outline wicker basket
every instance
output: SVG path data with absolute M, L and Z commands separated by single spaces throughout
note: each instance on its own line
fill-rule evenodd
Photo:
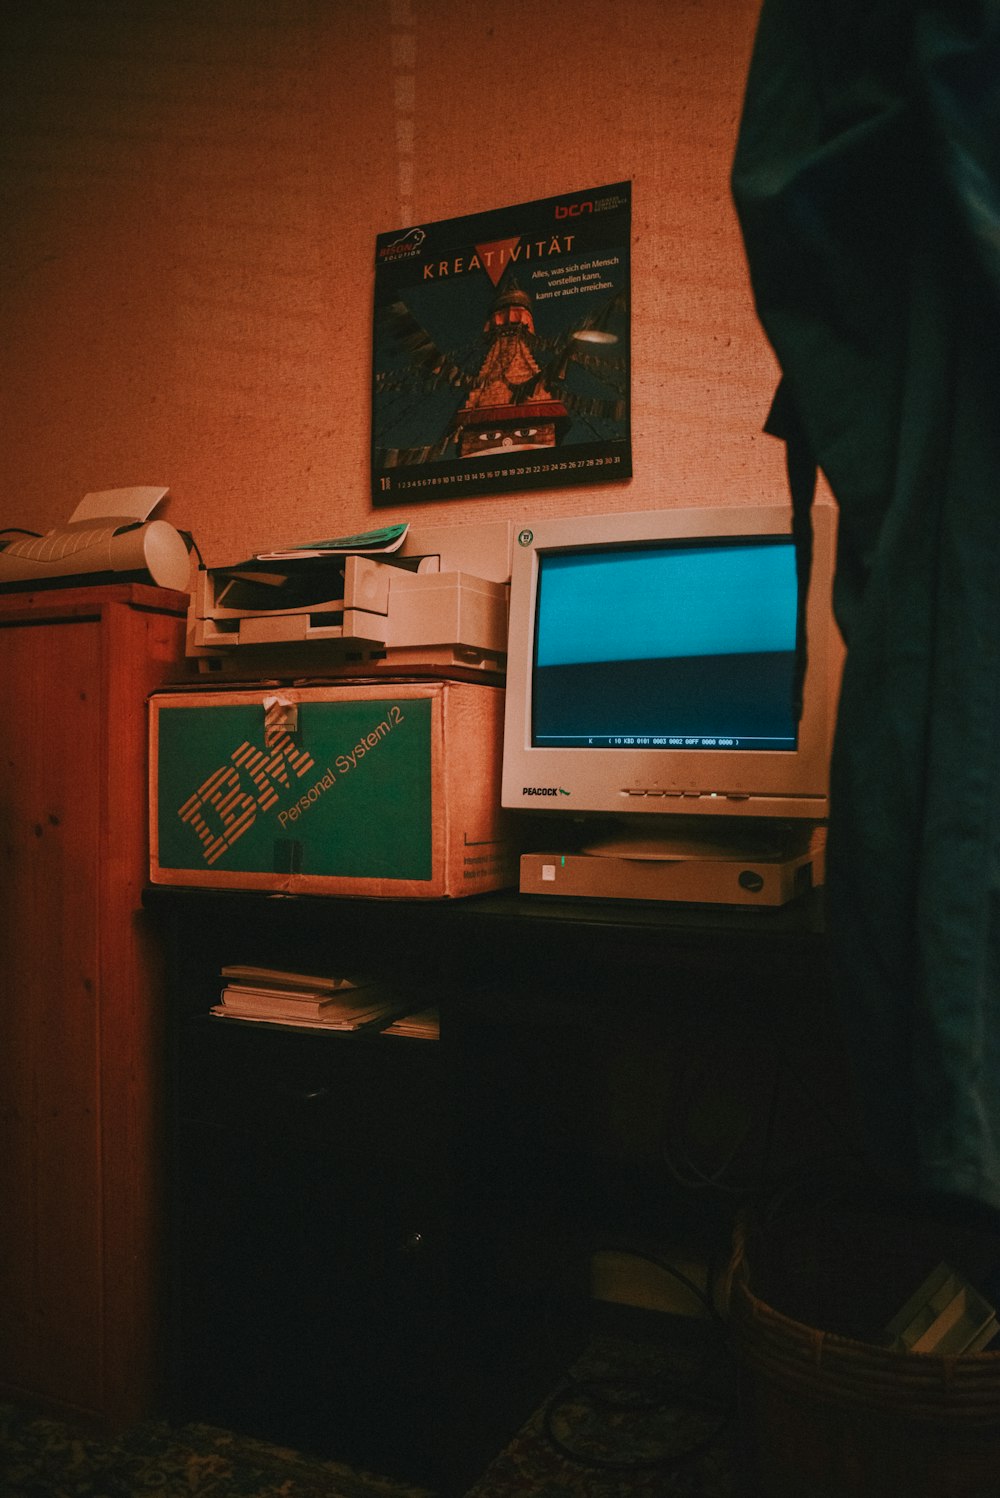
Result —
M 752 1498 L 996 1498 L 1000 1498 L 1000 1352 L 947 1356 L 894 1351 L 833 1332 L 824 1332 L 771 1308 L 753 1289 L 750 1256 L 763 1250 L 743 1221 L 736 1229 L 729 1279 L 730 1318 L 740 1384 L 740 1444 Z

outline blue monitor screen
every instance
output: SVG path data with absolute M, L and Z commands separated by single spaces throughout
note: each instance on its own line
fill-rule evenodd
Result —
M 799 609 L 795 546 L 789 537 L 641 544 L 540 554 L 533 679 L 532 743 L 540 747 L 646 747 L 793 751 L 796 747 L 797 644 Z

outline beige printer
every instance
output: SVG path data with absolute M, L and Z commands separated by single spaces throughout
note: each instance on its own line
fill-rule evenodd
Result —
M 278 552 L 263 553 L 237 566 L 198 570 L 189 603 L 187 653 L 201 674 L 227 679 L 357 673 L 429 673 L 474 678 L 505 671 L 507 614 L 513 526 L 509 520 L 455 525 L 400 525 L 375 533 Z M 390 545 L 366 545 L 375 535 Z

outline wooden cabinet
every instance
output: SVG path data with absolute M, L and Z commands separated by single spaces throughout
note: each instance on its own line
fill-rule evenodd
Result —
M 183 654 L 185 596 L 134 583 L 0 596 L 0 1391 L 120 1425 L 149 1411 L 155 1384 L 158 1284 L 161 991 L 141 894 L 147 874 L 146 791 L 146 696 L 178 671 Z

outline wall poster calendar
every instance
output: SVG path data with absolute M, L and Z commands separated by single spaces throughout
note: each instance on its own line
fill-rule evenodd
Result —
M 628 479 L 631 475 L 630 404 L 630 182 L 626 182 L 380 235 L 376 240 L 371 465 L 373 502 L 375 506 Z

